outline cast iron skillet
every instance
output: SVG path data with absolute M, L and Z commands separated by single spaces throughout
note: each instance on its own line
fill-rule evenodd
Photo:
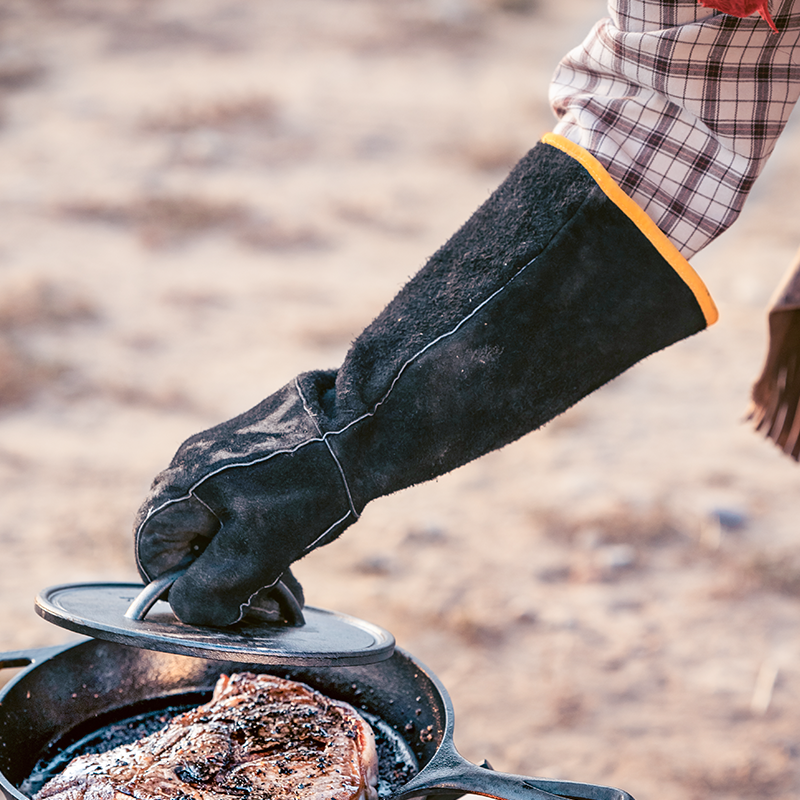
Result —
M 210 690 L 221 673 L 240 671 L 265 672 L 301 681 L 379 718 L 400 734 L 416 758 L 420 771 L 392 795 L 392 800 L 447 794 L 450 800 L 467 792 L 509 800 L 551 800 L 554 796 L 585 800 L 633 800 L 622 790 L 586 784 L 508 775 L 472 764 L 458 753 L 453 742 L 453 708 L 447 692 L 434 675 L 413 657 L 397 648 L 389 659 L 371 665 L 324 667 L 270 667 L 205 659 L 145 650 L 113 642 L 91 639 L 74 644 L 39 650 L 0 654 L 0 668 L 28 666 L 0 691 L 0 795 L 9 800 L 26 800 L 19 788 L 42 757 L 51 757 L 62 743 L 85 734 L 95 725 L 132 716 L 143 708 L 173 704 Z

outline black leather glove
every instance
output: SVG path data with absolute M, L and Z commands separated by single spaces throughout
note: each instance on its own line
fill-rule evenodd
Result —
M 169 600 L 180 619 L 197 624 L 224 625 L 236 622 L 257 592 L 274 584 L 295 560 L 336 537 L 354 522 L 370 500 L 443 474 L 538 427 L 645 356 L 706 327 L 715 319 L 715 309 L 700 280 L 677 251 L 588 154 L 557 136 L 536 146 L 459 232 L 421 270 L 355 342 L 339 370 L 304 373 L 247 413 L 191 438 L 181 446 L 168 469 L 158 477 L 136 524 L 136 551 L 141 575 L 150 580 L 186 559 L 197 558 L 170 590 Z

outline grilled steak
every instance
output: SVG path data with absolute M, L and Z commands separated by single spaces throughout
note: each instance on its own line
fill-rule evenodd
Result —
M 271 676 L 242 673 L 220 677 L 209 702 L 174 718 L 160 731 L 102 754 L 79 756 L 37 793 L 34 800 L 126 800 L 131 796 L 143 800 L 362 800 L 377 800 L 377 755 L 371 727 L 346 703 L 332 700 L 303 684 Z

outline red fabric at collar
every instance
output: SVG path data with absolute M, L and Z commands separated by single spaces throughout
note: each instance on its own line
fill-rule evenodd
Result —
M 768 0 L 698 0 L 702 6 L 720 11 L 724 13 L 743 18 L 757 12 L 769 25 L 776 34 L 778 32 L 774 22 L 770 15 L 768 7 Z

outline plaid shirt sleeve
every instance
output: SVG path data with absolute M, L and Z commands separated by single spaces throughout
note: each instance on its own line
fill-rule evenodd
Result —
M 596 24 L 583 44 L 569 53 L 558 66 L 551 85 L 550 99 L 558 121 L 555 131 L 590 151 L 687 258 L 700 250 L 734 222 L 783 129 L 800 91 L 800 0 L 782 0 L 771 7 L 778 34 L 759 16 L 739 18 L 700 6 L 695 0 L 609 0 L 609 17 Z

